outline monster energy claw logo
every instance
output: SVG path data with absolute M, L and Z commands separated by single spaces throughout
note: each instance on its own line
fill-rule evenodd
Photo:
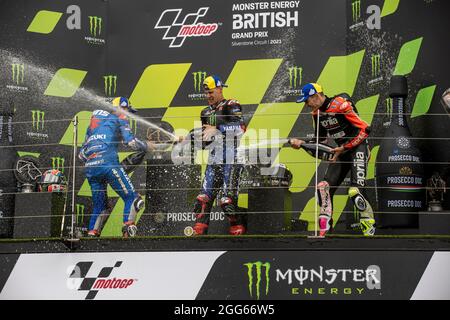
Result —
M 93 16 L 89 16 L 90 28 L 90 32 L 93 37 L 96 37 L 100 35 L 101 34 L 102 26 L 102 19 L 101 17 Z
M 64 167 L 65 159 L 60 157 L 53 157 L 51 158 L 52 162 L 52 169 L 62 171 L 60 172 L 64 173 Z
M 129 124 L 130 128 L 135 135 L 136 135 L 137 131 L 137 123 L 136 119 L 132 118 L 129 118 Z
M 12 65 L 11 63 L 12 69 L 12 81 L 18 85 L 24 82 L 24 64 L 13 63 Z
M 82 204 L 76 204 L 76 220 L 77 224 L 81 224 L 83 222 L 84 218 L 84 214 L 85 206 Z
M 393 102 L 392 98 L 387 98 L 386 101 L 386 112 L 389 117 L 393 116 L 392 115 L 392 106 L 393 108 L 392 104 Z
M 40 110 L 31 110 L 32 116 L 32 123 L 33 129 L 37 130 L 36 131 L 45 129 L 44 128 L 45 120 L 45 112 Z
M 116 94 L 117 84 L 117 76 L 115 75 L 105 75 L 104 77 L 103 75 L 104 81 L 104 85 L 105 95 L 110 96 L 114 95 Z
M 379 76 L 381 72 L 381 56 L 378 54 L 374 55 L 373 54 L 371 58 L 372 72 L 372 77 L 374 78 Z
M 194 72 L 192 73 L 194 82 L 194 90 L 197 92 L 201 92 L 202 90 L 202 84 L 206 77 L 207 73 L 203 71 L 197 71 L 199 72 Z
M 256 278 L 255 285 L 256 297 L 259 301 L 261 293 L 262 272 L 263 266 L 265 269 L 265 295 L 267 296 L 269 289 L 269 282 L 270 278 L 269 277 L 270 263 L 268 262 L 264 263 L 259 261 L 251 263 L 246 263 L 243 265 L 247 267 L 248 285 L 250 296 L 253 297 L 253 286 L 254 280 L 253 271 L 253 267 L 255 267 L 256 273 Z
M 301 67 L 294 66 L 288 68 L 289 73 L 289 77 L 290 89 L 294 89 L 300 87 L 300 86 L 302 82 L 302 76 L 303 68 Z
M 358 22 L 358 21 L 361 16 L 361 0 L 357 0 L 352 2 L 352 11 L 353 21 L 354 23 Z

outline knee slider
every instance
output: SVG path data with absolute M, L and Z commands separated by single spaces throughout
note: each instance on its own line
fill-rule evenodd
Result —
M 234 212 L 234 207 L 233 200 L 229 197 L 222 197 L 219 202 L 219 204 L 226 214 L 227 213 Z
M 321 190 L 329 191 L 329 189 L 330 187 L 328 182 L 326 181 L 322 181 L 318 183 L 318 189 Z
M 139 196 L 133 201 L 133 206 L 136 211 L 138 211 L 142 209 L 143 207 L 144 209 L 144 204 L 145 204 L 143 199 Z
M 138 195 L 133 201 L 130 212 L 128 220 L 133 222 L 136 221 L 136 218 L 139 211 L 143 208 L 144 208 L 145 203 L 143 199 L 142 199 L 140 195 Z
M 197 196 L 195 203 L 194 213 L 205 213 L 207 210 L 207 208 L 210 204 L 211 200 L 208 195 L 204 194 L 201 194 Z
M 358 187 L 350 187 L 348 193 L 349 196 L 352 200 L 356 208 L 360 211 L 365 211 L 367 208 L 368 202 L 361 193 Z
M 196 201 L 201 204 L 204 205 L 208 204 L 210 201 L 210 199 L 208 195 L 204 194 L 201 194 L 197 196 Z

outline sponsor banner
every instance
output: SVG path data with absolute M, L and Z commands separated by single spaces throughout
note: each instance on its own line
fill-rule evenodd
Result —
M 130 299 L 180 300 L 194 300 L 214 262 L 224 252 L 165 252 L 137 253 L 86 253 L 64 254 L 24 254 L 20 256 L 5 285 L 0 294 L 0 299 L 61 299 L 70 300 L 115 299 L 119 300 Z
M 450 274 L 448 271 L 448 266 L 450 266 L 450 252 L 435 252 L 429 263 L 418 284 L 411 298 L 413 300 L 446 300 L 450 299 Z
M 191 212 L 176 212 L 172 213 L 165 213 L 165 220 L 168 222 L 194 222 L 195 220 L 195 214 Z M 210 216 L 210 220 L 213 221 L 224 221 L 225 219 L 225 214 L 222 212 L 211 212 Z
M 428 264 L 433 253 L 429 252 L 352 252 L 348 251 L 332 252 L 313 252 L 304 251 L 298 252 L 230 252 L 220 257 L 213 267 L 197 297 L 199 299 L 226 299 L 230 297 L 235 299 L 270 300 L 277 299 L 289 300 L 318 299 L 410 299 L 415 290 Z M 445 252 L 445 256 L 450 258 L 450 253 Z M 433 270 L 438 270 L 437 266 L 432 266 Z
M 289 45 L 295 33 L 295 29 L 300 28 L 300 7 L 301 1 L 265 1 L 261 2 L 239 3 L 231 3 L 232 21 L 231 46 L 262 46 L 269 47 L 273 45 Z
M 1 254 L 0 257 L 0 292 L 1 292 L 18 259 L 20 255 L 18 254 Z
M 450 299 L 450 278 L 447 271 L 450 260 L 450 252 L 419 252 L 397 251 L 386 252 L 350 251 L 327 252 L 323 251 L 261 251 L 231 252 L 212 251 L 208 252 L 157 252 L 37 254 L 21 254 L 11 272 L 11 262 L 5 269 L 5 259 L 0 259 L 2 270 L 6 270 L 9 277 L 0 294 L 0 299 L 56 299 L 79 300 L 107 299 L 192 300 L 196 299 L 259 300 L 288 299 L 296 300 L 309 299 Z

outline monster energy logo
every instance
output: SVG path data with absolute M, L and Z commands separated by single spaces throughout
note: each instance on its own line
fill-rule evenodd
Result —
M 216 124 L 217 126 L 217 117 L 215 112 L 209 116 L 209 125 L 215 126 Z
M 103 75 L 104 81 L 104 85 L 105 95 L 110 96 L 114 95 L 116 94 L 117 84 L 117 76 L 113 75 L 105 75 L 104 77 Z
M 378 54 L 374 55 L 373 54 L 371 58 L 372 72 L 372 77 L 374 78 L 379 76 L 381 72 L 381 56 Z
M 81 224 L 83 222 L 84 218 L 84 214 L 85 206 L 81 204 L 76 204 L 76 220 L 77 224 Z
M 53 157 L 51 158 L 52 162 L 52 169 L 62 171 L 60 172 L 64 173 L 64 167 L 65 159 L 60 157 Z
M 358 21 L 361 16 L 361 0 L 357 0 L 352 2 L 352 11 L 353 21 L 354 23 L 358 22 Z
M 194 82 L 194 90 L 197 92 L 201 92 L 202 90 L 202 84 L 206 77 L 207 73 L 202 71 L 197 71 L 199 72 L 194 72 L 192 73 Z
M 24 82 L 24 64 L 20 64 L 15 63 L 11 64 L 12 68 L 12 81 L 18 85 Z
M 386 112 L 389 117 L 393 116 L 392 115 L 393 109 L 392 111 L 393 106 L 393 102 L 392 98 L 387 98 L 386 101 Z
M 268 262 L 264 263 L 259 261 L 257 262 L 243 264 L 247 267 L 248 281 L 248 285 L 250 296 L 253 297 L 253 284 L 255 281 L 255 288 L 257 300 L 259 300 L 260 296 L 262 277 L 262 272 L 263 266 L 265 269 L 265 295 L 267 296 L 269 289 L 269 277 L 270 263 Z M 255 267 L 256 273 L 256 279 L 254 279 L 253 272 L 253 267 Z
M 137 123 L 136 119 L 132 118 L 129 118 L 129 124 L 130 128 L 135 135 L 136 135 L 137 131 Z
M 90 32 L 93 37 L 96 37 L 100 35 L 101 34 L 102 24 L 102 19 L 101 17 L 93 16 L 89 16 L 90 28 Z
M 33 129 L 37 130 L 36 131 L 45 129 L 44 128 L 45 120 L 45 112 L 40 110 L 31 110 L 32 116 L 32 123 Z
M 302 76 L 303 68 L 301 67 L 292 66 L 294 67 L 288 67 L 289 75 L 290 89 L 294 89 L 299 87 L 301 85 L 302 81 Z

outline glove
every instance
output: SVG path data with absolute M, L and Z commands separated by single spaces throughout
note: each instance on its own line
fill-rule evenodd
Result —
M 144 142 L 136 138 L 135 138 L 129 142 L 128 145 L 130 147 L 134 150 L 137 151 L 147 152 L 149 148 L 147 143 Z
M 82 148 L 79 153 L 78 156 L 79 159 L 84 163 L 88 160 L 87 156 L 85 154 L 84 148 Z

